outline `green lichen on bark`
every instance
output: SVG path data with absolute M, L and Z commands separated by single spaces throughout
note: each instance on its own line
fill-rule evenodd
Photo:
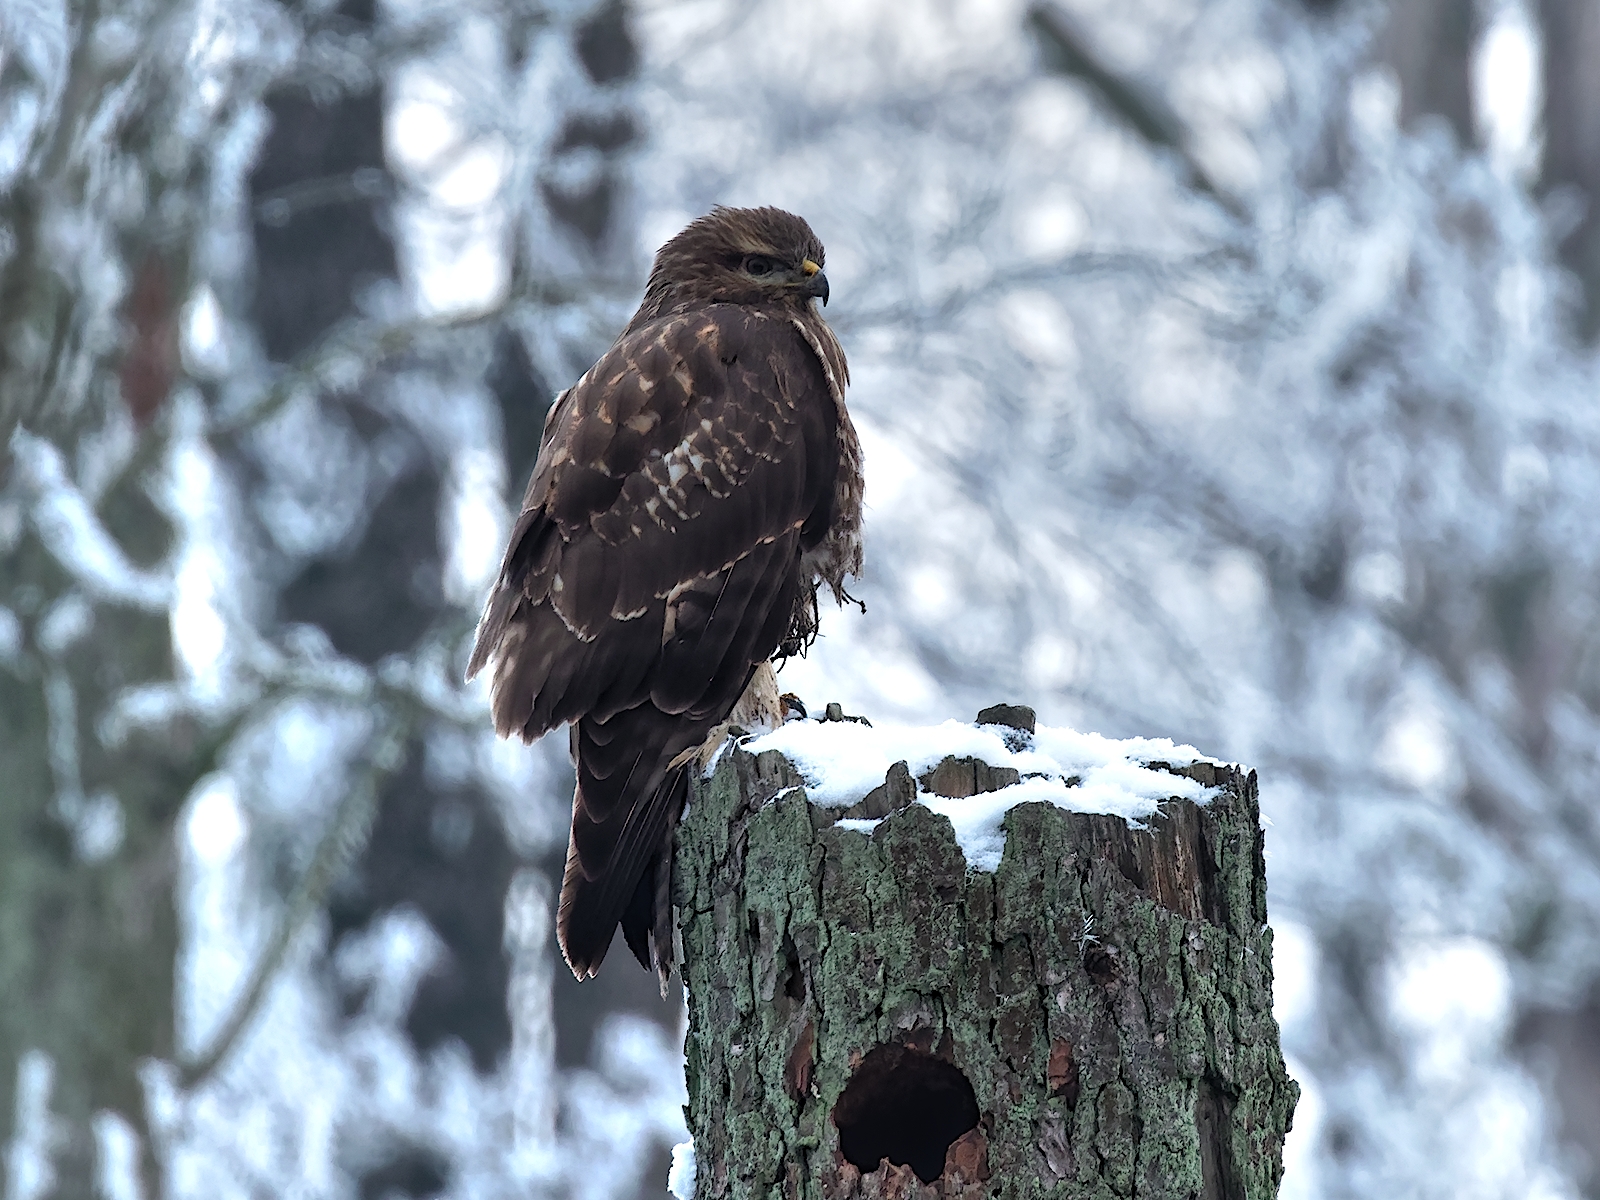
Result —
M 839 814 L 810 806 L 798 775 L 782 755 L 733 750 L 697 788 L 678 837 L 675 880 L 690 1017 L 686 1047 L 690 1127 L 697 1141 L 697 1195 L 703 1198 L 909 1196 L 1268 1198 L 1277 1194 L 1282 1146 L 1299 1090 L 1286 1074 L 1271 1009 L 1271 950 L 1254 775 L 1208 764 L 1172 769 L 1217 789 L 1211 804 L 1172 800 L 1145 827 L 1028 802 L 1006 814 L 1007 846 L 997 873 L 969 872 L 948 820 L 918 804 L 900 808 L 869 833 L 832 824 Z M 864 1173 L 842 1154 L 833 1110 L 864 1055 L 884 1045 L 904 1047 L 958 1067 L 972 1086 L 980 1115 L 978 1129 L 951 1146 L 944 1171 L 931 1185 L 890 1164 Z

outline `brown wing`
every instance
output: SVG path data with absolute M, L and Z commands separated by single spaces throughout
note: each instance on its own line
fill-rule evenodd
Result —
M 580 977 L 597 967 L 619 918 L 667 836 L 683 786 L 667 765 L 725 717 L 757 664 L 769 658 L 789 628 L 802 585 L 800 557 L 826 534 L 838 463 L 836 411 L 820 362 L 786 318 L 744 307 L 718 305 L 643 327 L 620 340 L 557 404 L 500 575 L 478 631 L 468 674 L 494 661 L 493 708 L 497 729 L 531 740 L 561 722 L 574 721 L 573 748 L 579 776 L 559 925 L 568 960 Z

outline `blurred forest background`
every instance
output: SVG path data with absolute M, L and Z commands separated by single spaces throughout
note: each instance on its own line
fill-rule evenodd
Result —
M 491 738 L 482 690 L 459 686 L 467 641 L 551 400 L 607 345 L 634 306 L 654 247 L 713 203 L 776 203 L 806 215 L 823 239 L 868 462 L 867 612 L 830 612 L 813 656 L 785 669 L 785 687 L 881 720 L 941 720 L 1001 699 L 1033 703 L 1049 724 L 1175 738 L 1261 770 L 1284 1047 L 1303 1088 L 1283 1194 L 1296 1197 L 1600 1197 L 1600 104 L 1600 0 L 828 0 L 525 0 L 0 0 L 0 1133 L 6 1198 L 659 1196 L 681 1123 L 680 1013 L 623 954 L 580 989 L 555 959 L 550 919 L 571 787 L 562 738 L 528 749 Z

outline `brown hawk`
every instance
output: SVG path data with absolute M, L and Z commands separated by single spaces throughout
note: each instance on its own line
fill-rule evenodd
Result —
M 769 659 L 801 650 L 816 634 L 816 594 L 823 583 L 842 601 L 845 576 L 860 574 L 862 477 L 860 445 L 844 404 L 846 357 L 812 300 L 829 298 L 822 246 L 804 219 L 780 210 L 716 208 L 667 242 L 657 254 L 640 308 L 610 350 L 555 402 L 547 418 L 541 449 L 469 659 L 468 679 L 492 662 L 492 708 L 497 731 L 530 741 L 569 721 L 577 782 L 556 928 L 563 954 L 579 980 L 596 974 L 619 922 L 634 957 L 666 978 L 671 958 L 668 892 L 672 831 L 687 797 L 689 761 L 756 681 L 775 699 Z

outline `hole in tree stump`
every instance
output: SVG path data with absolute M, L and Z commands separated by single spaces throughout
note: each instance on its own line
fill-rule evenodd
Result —
M 1120 975 L 1120 969 L 1113 951 L 1102 945 L 1096 944 L 1087 947 L 1084 954 L 1083 964 L 1086 972 L 1093 981 L 1103 987 L 1110 987 L 1118 982 Z
M 840 1133 L 840 1149 L 846 1159 L 866 1174 L 877 1169 L 882 1158 L 896 1165 L 909 1165 L 921 1181 L 928 1184 L 941 1176 L 950 1144 L 978 1124 L 979 1112 L 972 1086 L 960 1069 L 934 1056 L 904 1046 L 884 1045 L 871 1050 L 857 1067 L 834 1108 L 833 1120 Z

